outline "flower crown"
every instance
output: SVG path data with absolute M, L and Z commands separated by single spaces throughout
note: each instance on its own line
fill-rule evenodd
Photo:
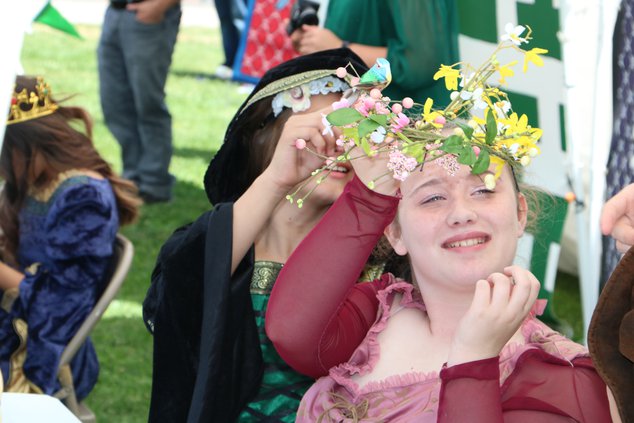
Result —
M 315 95 L 319 94 L 323 95 L 335 92 L 343 92 L 351 87 L 346 82 L 336 77 L 330 76 L 326 76 L 289 89 L 276 94 L 272 102 L 272 109 L 276 118 L 284 108 L 292 108 L 293 113 L 306 110 L 310 107 L 311 103 L 310 99 L 311 95 Z
M 387 78 L 375 78 L 378 64 L 360 78 L 360 82 L 352 88 L 361 92 L 357 99 L 350 101 L 346 98 L 333 104 L 333 111 L 326 116 L 324 133 L 332 131 L 332 127 L 339 127 L 341 134 L 336 141 L 344 152 L 313 173 L 317 187 L 339 163 L 353 159 L 350 152 L 359 147 L 369 157 L 383 152 L 389 155 L 386 173 L 367 184 L 372 189 L 378 179 L 388 175 L 402 181 L 413 171 L 428 162 L 435 161 L 453 175 L 461 165 L 470 166 L 472 174 L 483 174 L 493 163 L 496 172 L 483 176 L 488 189 L 494 188 L 505 164 L 510 165 L 515 175 L 541 152 L 537 143 L 543 132 L 529 125 L 527 116 L 513 112 L 507 94 L 498 88 L 487 83 L 488 79 L 497 72 L 500 84 L 506 84 L 506 78 L 515 74 L 513 68 L 518 61 L 502 64 L 497 60 L 497 53 L 504 49 L 512 49 L 524 55 L 523 72 L 527 71 L 528 64 L 544 65 L 540 54 L 548 53 L 546 49 L 536 48 L 527 51 L 518 47 L 531 39 L 531 28 L 507 24 L 500 42 L 489 58 L 477 69 L 465 63 L 441 65 L 433 80 L 444 78 L 445 86 L 451 92 L 449 105 L 443 109 L 434 108 L 432 99 L 428 98 L 424 104 L 418 104 L 408 97 L 398 102 L 382 95 L 381 90 L 390 82 L 389 64 L 383 58 L 380 66 L 387 69 Z M 299 207 L 314 188 L 300 198 L 296 198 L 310 180 L 286 197 L 291 202 L 296 201 Z M 347 73 L 346 68 L 339 68 L 336 75 L 343 78 Z M 297 148 L 304 148 L 305 143 L 297 143 Z M 367 84 L 368 80 L 374 80 L 375 84 Z
M 49 84 L 44 82 L 43 78 L 38 76 L 36 80 L 35 90 L 29 92 L 26 87 L 19 92 L 15 92 L 15 86 L 12 93 L 10 109 L 7 124 L 8 125 L 42 117 L 49 115 L 56 111 L 60 107 L 51 98 L 51 90 Z

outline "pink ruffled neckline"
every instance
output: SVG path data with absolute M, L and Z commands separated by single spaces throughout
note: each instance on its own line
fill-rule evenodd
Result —
M 439 371 L 421 372 L 411 372 L 390 376 L 384 379 L 368 382 L 362 388 L 350 378 L 356 374 L 363 375 L 369 373 L 380 359 L 380 346 L 377 339 L 379 333 L 384 330 L 392 313 L 391 306 L 395 295 L 403 294 L 399 306 L 426 310 L 419 292 L 412 284 L 396 278 L 389 273 L 384 276 L 388 286 L 376 294 L 380 305 L 380 316 L 368 332 L 367 336 L 348 361 L 331 369 L 329 375 L 335 382 L 344 387 L 356 398 L 371 392 L 387 390 L 417 384 L 431 383 L 435 386 L 440 384 Z M 506 345 L 500 353 L 500 385 L 511 374 L 518 360 L 523 353 L 532 349 L 541 349 L 558 358 L 569 361 L 575 358 L 589 355 L 587 348 L 575 343 L 537 320 L 536 316 L 541 315 L 547 304 L 547 300 L 538 299 L 521 327 L 524 343 L 513 342 Z
M 428 382 L 434 382 L 439 383 L 439 375 L 438 371 L 424 372 L 411 372 L 390 376 L 384 379 L 368 382 L 362 388 L 349 377 L 355 374 L 363 375 L 368 373 L 374 368 L 380 357 L 380 347 L 377 337 L 385 328 L 392 312 L 391 305 L 395 295 L 402 294 L 399 306 L 407 308 L 417 308 L 421 310 L 426 310 L 419 293 L 412 284 L 396 278 L 391 274 L 384 274 L 382 278 L 389 278 L 385 282 L 389 285 L 377 293 L 380 306 L 380 317 L 369 330 L 367 336 L 358 349 L 354 352 L 349 361 L 332 368 L 329 373 L 336 382 L 347 389 L 355 398 L 367 393 Z M 361 363 L 355 363 L 355 359 L 366 359 Z
M 552 329 L 535 317 L 542 314 L 547 304 L 547 300 L 543 299 L 537 299 L 528 316 L 522 324 L 521 328 L 521 333 L 525 339 L 523 344 L 513 342 L 507 344 L 500 353 L 500 383 L 502 384 L 514 369 L 517 362 L 522 354 L 529 350 L 536 349 L 542 350 L 555 357 L 571 363 L 575 358 L 584 357 L 589 357 L 589 353 L 587 348 L 574 342 Z

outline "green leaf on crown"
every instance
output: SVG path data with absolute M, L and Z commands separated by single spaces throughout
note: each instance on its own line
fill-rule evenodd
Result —
M 407 155 L 414 158 L 419 163 L 423 162 L 427 153 L 427 150 L 423 144 L 417 143 L 415 144 L 408 145 L 402 148 L 402 152 Z
M 456 135 L 452 135 L 445 140 L 440 148 L 447 153 L 460 155 L 465 149 L 465 146 L 464 146 L 462 137 Z
M 486 119 L 486 130 L 485 141 L 487 145 L 493 145 L 495 137 L 497 136 L 497 124 L 494 113 L 488 108 Z
M 371 147 L 366 137 L 363 137 L 359 139 L 360 145 L 363 150 L 365 154 L 369 156 L 371 151 Z
M 472 174 L 480 174 L 488 170 L 490 163 L 490 158 L 489 153 L 485 149 L 481 149 L 475 162 L 472 167 Z
M 464 133 L 467 140 L 471 140 L 471 139 L 473 135 L 474 129 L 468 125 L 461 122 L 456 122 L 457 126 L 461 128 Z
M 380 126 L 384 126 L 384 128 L 387 124 L 387 115 L 379 114 L 372 114 L 374 115 L 370 115 L 368 118 L 379 124 Z
M 358 135 L 358 129 L 355 125 L 355 127 L 346 127 L 342 128 L 342 133 L 345 139 L 353 139 L 358 146 L 359 133 Z
M 459 163 L 464 165 L 471 166 L 475 163 L 476 159 L 476 156 L 474 151 L 472 147 L 470 146 L 465 146 L 464 150 L 458 155 L 458 159 L 457 159 Z
M 360 137 L 362 138 L 371 133 L 375 131 L 380 125 L 380 124 L 371 119 L 365 119 L 360 122 L 358 126 L 359 136 Z
M 342 108 L 332 112 L 327 115 L 327 119 L 331 125 L 338 126 L 344 126 L 352 124 L 357 122 L 364 117 L 361 113 L 356 110 L 352 108 Z

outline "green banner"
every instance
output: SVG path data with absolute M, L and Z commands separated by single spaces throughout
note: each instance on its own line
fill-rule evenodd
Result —
M 37 17 L 36 16 L 35 22 L 37 22 L 48 25 L 52 27 L 68 34 L 77 38 L 82 39 L 81 35 L 79 33 L 73 25 L 69 22 L 60 14 L 58 10 L 53 7 L 49 2 L 43 9 Z

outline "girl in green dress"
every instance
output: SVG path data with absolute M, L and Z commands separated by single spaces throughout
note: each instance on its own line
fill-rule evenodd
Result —
M 345 79 L 336 76 L 336 69 L 351 64 L 360 75 L 367 69 L 359 58 L 347 48 L 298 57 L 267 72 L 230 123 L 222 147 L 211 162 L 205 178 L 205 189 L 214 208 L 186 228 L 177 231 L 164 245 L 158 258 L 152 286 L 144 304 L 144 318 L 154 336 L 153 386 L 149 420 L 159 422 L 294 421 L 299 401 L 312 380 L 293 371 L 277 354 L 264 331 L 264 317 L 271 289 L 280 269 L 294 248 L 315 225 L 339 195 L 352 176 L 349 165 L 338 168 L 313 192 L 300 209 L 284 197 L 307 178 L 325 160 L 295 147 L 305 141 L 306 147 L 327 157 L 338 153 L 334 135 L 324 130 L 323 116 L 349 86 Z

